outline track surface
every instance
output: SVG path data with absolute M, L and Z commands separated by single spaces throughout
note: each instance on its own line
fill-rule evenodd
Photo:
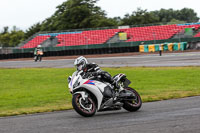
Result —
M 100 67 L 116 67 L 135 66 L 200 66 L 200 52 L 186 52 L 182 53 L 164 53 L 162 57 L 157 54 L 135 55 L 129 56 L 107 57 L 89 58 L 88 57 L 89 62 L 93 62 L 97 63 Z M 13 68 L 32 67 L 46 67 L 59 68 L 74 67 L 73 65 L 74 59 L 59 59 L 55 60 L 44 60 L 41 62 L 34 62 L 33 60 L 19 61 L 0 61 L 0 67 L 3 68 Z
M 105 112 L 98 113 L 93 117 L 89 118 L 85 118 L 78 115 L 75 111 L 71 110 L 67 111 L 62 111 L 50 113 L 46 113 L 36 114 L 24 116 L 19 116 L 0 118 L 0 133 L 134 133 L 142 133 L 146 132 L 151 133 L 198 133 L 200 130 L 200 96 L 196 96 L 198 97 L 193 97 L 181 99 L 162 101 L 156 102 L 144 103 L 141 109 L 137 112 L 128 112 L 124 110 L 119 111 Z

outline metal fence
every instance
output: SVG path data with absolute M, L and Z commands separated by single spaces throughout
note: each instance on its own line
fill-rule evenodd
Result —
M 0 54 L 9 54 L 13 53 L 13 49 L 17 49 L 16 48 L 10 47 L 0 47 Z

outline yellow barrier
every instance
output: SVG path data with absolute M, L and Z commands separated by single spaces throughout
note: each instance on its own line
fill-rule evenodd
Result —
M 181 43 L 178 43 L 178 50 L 180 50 L 180 47 Z
M 168 49 L 169 51 L 173 51 L 173 43 L 169 43 L 168 45 Z
M 183 43 L 183 42 L 181 43 L 168 43 L 158 44 L 154 44 L 146 45 L 148 44 L 144 45 L 139 45 L 139 52 L 156 52 L 161 50 L 162 51 L 175 51 L 183 49 L 184 50 L 186 49 L 186 45 L 182 45 Z
M 144 45 L 139 45 L 139 50 L 140 52 L 144 52 Z
M 119 33 L 119 40 L 127 40 L 127 33 Z
M 155 52 L 155 45 L 148 45 L 149 48 L 149 52 Z

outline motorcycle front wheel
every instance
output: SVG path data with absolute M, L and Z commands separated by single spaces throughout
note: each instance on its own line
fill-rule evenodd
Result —
M 37 62 L 38 58 L 38 56 L 35 56 L 34 59 L 35 62 Z
M 124 101 L 124 103 L 123 108 L 127 110 L 128 111 L 133 112 L 139 110 L 142 105 L 142 101 L 140 96 L 137 91 L 132 88 L 129 87 L 124 89 L 131 91 L 135 96 L 136 97 L 132 100 L 130 100 Z
M 96 112 L 96 107 L 95 102 L 89 95 L 87 99 L 88 100 L 84 100 L 81 95 L 82 94 L 77 94 L 73 95 L 72 101 L 72 105 L 76 112 L 81 115 L 87 117 L 89 117 L 93 116 Z

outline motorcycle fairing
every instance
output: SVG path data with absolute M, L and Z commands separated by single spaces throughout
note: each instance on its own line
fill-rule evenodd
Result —
M 97 109 L 99 110 L 103 99 L 103 95 L 99 88 L 97 86 L 88 84 L 83 84 L 79 86 L 81 87 L 79 88 L 83 88 L 89 91 L 93 94 L 94 94 L 97 100 L 97 105 L 98 103 Z
M 84 83 L 85 84 L 95 85 L 94 81 L 93 80 L 89 80 Z

